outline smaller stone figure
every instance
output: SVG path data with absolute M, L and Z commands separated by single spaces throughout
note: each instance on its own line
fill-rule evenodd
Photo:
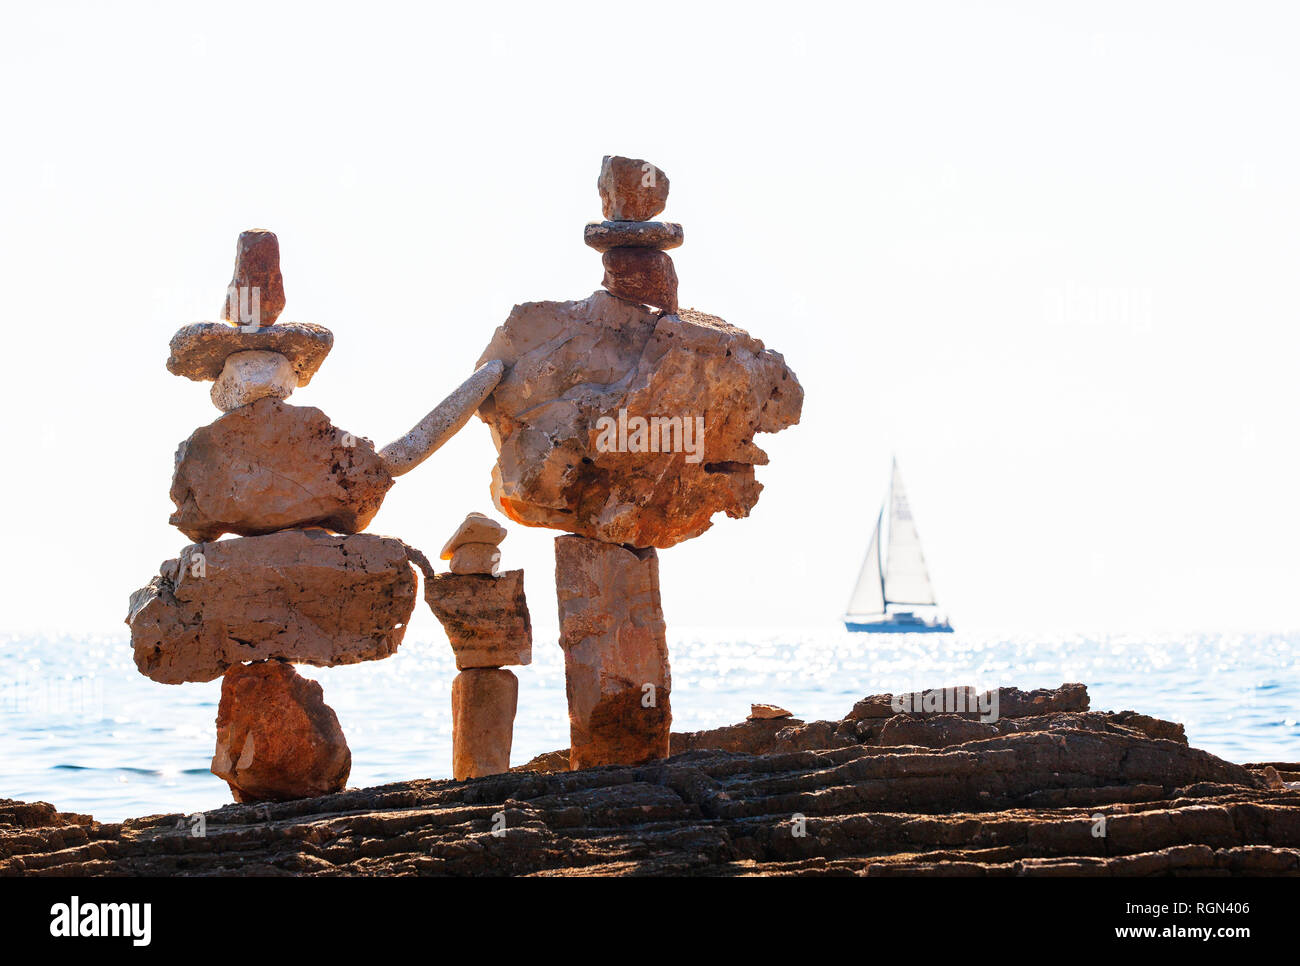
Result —
M 503 666 L 531 664 L 531 625 L 524 595 L 522 569 L 497 574 L 500 553 L 497 547 L 507 534 L 505 528 L 484 514 L 470 513 L 444 546 L 440 559 L 450 562 L 451 573 L 426 576 L 424 596 L 444 627 L 454 652 L 459 673 L 452 684 L 453 776 L 458 780 L 508 772 L 518 694 L 518 678 Z

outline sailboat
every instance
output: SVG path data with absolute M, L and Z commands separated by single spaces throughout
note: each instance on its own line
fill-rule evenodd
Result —
M 890 489 L 878 515 L 866 556 L 844 618 L 847 630 L 874 633 L 951 633 L 953 629 L 947 621 L 939 618 L 927 620 L 912 610 L 897 608 L 934 607 L 936 600 L 915 524 L 896 460 L 892 464 Z M 882 525 L 888 523 L 887 535 L 882 536 Z

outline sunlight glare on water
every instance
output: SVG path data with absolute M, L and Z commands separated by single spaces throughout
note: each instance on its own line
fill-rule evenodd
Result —
M 836 628 L 781 632 L 731 633 L 670 628 L 674 730 L 689 731 L 742 721 L 753 701 L 779 704 L 804 720 L 839 719 L 864 695 L 956 685 L 1050 687 L 1069 681 L 1087 683 L 1094 710 L 1133 710 L 1184 723 L 1191 744 L 1237 762 L 1300 759 L 1296 637 L 1207 635 L 1161 639 L 1063 637 L 1055 639 L 957 635 L 890 636 L 851 634 Z M 231 801 L 223 783 L 209 773 L 220 681 L 164 687 L 137 673 L 126 638 L 36 639 L 7 638 L 0 653 L 0 798 L 49 801 L 64 811 L 90 813 L 103 822 L 151 814 L 207 810 Z M 321 682 L 347 736 L 354 760 L 349 786 L 360 787 L 415 778 L 449 778 L 451 750 L 450 683 L 456 672 L 446 641 L 408 641 L 388 660 L 332 669 L 300 668 L 303 674 Z M 568 744 L 562 655 L 554 637 L 535 640 L 533 665 L 514 669 L 521 685 L 512 759 L 517 764 Z

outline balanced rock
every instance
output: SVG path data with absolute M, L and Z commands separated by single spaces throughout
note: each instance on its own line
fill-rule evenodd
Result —
M 570 721 L 570 764 L 572 769 L 611 764 L 635 764 L 668 756 L 671 720 L 670 696 L 671 686 L 665 627 L 660 600 L 657 553 L 652 549 L 637 550 L 567 534 L 556 538 L 556 573 L 561 645 L 565 655 L 566 684 Z
M 297 386 L 297 375 L 287 357 L 280 353 L 257 350 L 234 353 L 226 359 L 221 373 L 213 384 L 210 395 L 215 406 L 223 412 L 228 412 L 263 398 L 287 399 Z
M 604 156 L 597 184 L 601 199 L 603 216 L 606 220 L 641 222 L 649 221 L 665 209 L 669 189 L 669 179 L 663 172 L 647 161 L 619 156 Z
M 274 660 L 233 666 L 224 674 L 217 720 L 217 744 L 210 771 L 227 781 L 236 802 L 280 801 L 321 796 L 343 790 L 350 772 L 351 754 L 334 711 L 324 703 L 321 685 L 298 674 L 291 665 Z
M 150 679 L 169 684 L 214 680 L 235 664 L 274 658 L 319 666 L 345 665 L 390 657 L 399 647 L 415 603 L 416 577 L 403 542 L 367 533 L 340 537 L 320 530 L 288 530 L 264 536 L 235 538 L 185 547 L 178 558 L 163 564 L 160 575 L 131 596 L 128 618 L 137 668 Z
M 169 520 L 195 542 L 214 539 L 222 534 L 259 535 L 295 527 L 318 526 L 345 533 L 360 532 L 373 519 L 393 481 L 370 441 L 335 428 L 321 410 L 310 407 L 295 407 L 270 396 L 234 410 L 198 430 L 178 448 L 170 497 L 177 508 Z
M 531 664 L 531 621 L 524 594 L 522 570 L 512 570 L 496 576 L 467 574 L 425 574 L 425 599 L 444 628 L 454 652 L 458 669 Z
M 778 706 L 768 704 L 758 703 L 751 705 L 751 712 L 747 717 L 747 721 L 784 719 L 793 717 L 791 712 Z
M 471 512 L 464 520 L 442 548 L 440 559 L 451 560 L 456 549 L 467 544 L 485 544 L 495 546 L 500 544 L 507 534 L 506 528 L 491 518 L 481 513 Z
M 307 386 L 333 346 L 333 336 L 329 329 L 312 323 L 292 322 L 252 329 L 236 327 L 220 322 L 200 322 L 184 326 L 175 333 L 170 342 L 170 354 L 166 364 L 171 373 L 197 381 L 213 381 L 219 378 L 229 357 L 238 352 L 258 350 L 279 353 L 287 357 L 296 375 L 298 387 Z
M 461 671 L 452 682 L 453 775 L 456 781 L 509 772 L 514 719 L 517 707 L 518 679 L 511 671 L 497 668 L 476 668 Z
M 671 314 L 678 311 L 678 280 L 671 257 L 664 252 L 648 248 L 618 247 L 606 251 L 602 257 L 605 272 L 602 284 L 607 290 L 618 297 L 660 308 Z
M 451 574 L 482 574 L 497 575 L 501 554 L 497 547 L 487 543 L 469 543 L 458 546 L 451 557 L 449 567 Z
M 767 463 L 767 456 L 754 442 L 755 433 L 779 431 L 799 421 L 804 391 L 782 356 L 742 330 L 712 316 L 690 310 L 667 316 L 600 291 L 581 301 L 528 303 L 516 306 L 496 332 L 482 359 L 503 359 L 509 370 L 478 411 L 490 428 L 499 456 L 490 482 L 495 503 L 508 518 L 525 525 L 552 527 L 611 543 L 666 548 L 706 531 L 715 512 L 744 518 L 760 497 L 761 486 L 754 478 L 754 466 Z
M 648 248 L 659 250 L 667 250 L 682 246 L 684 239 L 684 232 L 681 224 L 661 222 L 627 222 L 606 221 L 587 224 L 584 229 L 584 244 L 602 253 L 618 247 Z
M 220 318 L 236 325 L 271 326 L 278 318 L 286 305 L 281 271 L 278 238 L 273 232 L 263 229 L 252 229 L 241 233 L 238 239 L 235 266 Z

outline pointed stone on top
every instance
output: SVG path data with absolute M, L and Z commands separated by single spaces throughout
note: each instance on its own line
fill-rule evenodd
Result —
M 620 156 L 604 156 L 597 185 L 601 198 L 604 219 L 611 221 L 648 222 L 665 209 L 669 188 L 669 180 L 666 174 L 649 162 Z
M 269 326 L 275 323 L 286 305 L 281 271 L 278 237 L 267 229 L 251 229 L 241 233 L 238 240 L 234 271 L 219 318 L 234 325 L 253 326 Z
M 444 546 L 439 559 L 446 561 L 451 560 L 455 552 L 459 547 L 469 544 L 487 544 L 495 547 L 500 544 L 507 534 L 506 528 L 491 518 L 481 513 L 473 512 L 467 516 Z

